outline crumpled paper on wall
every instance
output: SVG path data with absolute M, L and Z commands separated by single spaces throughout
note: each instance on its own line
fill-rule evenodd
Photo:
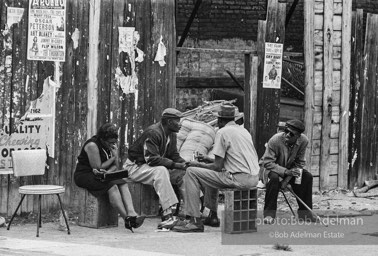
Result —
M 165 62 L 164 58 L 166 55 L 166 48 L 162 40 L 163 39 L 162 36 L 161 36 L 156 55 L 154 61 L 158 61 L 160 66 L 162 67 L 165 66 L 166 62 Z

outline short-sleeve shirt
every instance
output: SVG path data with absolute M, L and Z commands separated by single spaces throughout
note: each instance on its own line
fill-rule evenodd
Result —
M 252 138 L 249 132 L 243 127 L 238 125 L 233 121 L 231 121 L 224 127 L 219 130 L 216 135 L 213 150 L 214 155 L 218 156 L 224 159 L 224 168 L 229 172 L 234 174 L 241 172 L 250 174 L 254 175 L 258 175 L 259 169 L 257 153 L 253 143 Z

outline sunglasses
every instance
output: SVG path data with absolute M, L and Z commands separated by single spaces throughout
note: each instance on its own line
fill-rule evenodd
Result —
M 293 137 L 297 135 L 295 134 L 287 128 L 286 127 L 284 131 L 286 133 L 284 134 L 290 135 L 288 136 Z

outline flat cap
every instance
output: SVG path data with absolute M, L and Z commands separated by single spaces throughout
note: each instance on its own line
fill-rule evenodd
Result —
M 178 110 L 173 108 L 168 108 L 164 110 L 162 114 L 162 118 L 181 118 L 183 113 Z
M 303 123 L 299 120 L 294 119 L 292 120 L 288 120 L 286 123 L 286 127 L 290 128 L 299 132 L 302 133 L 305 131 L 305 127 Z

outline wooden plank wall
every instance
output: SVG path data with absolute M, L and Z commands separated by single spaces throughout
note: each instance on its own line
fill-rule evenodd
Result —
M 306 19 L 305 42 L 308 47 L 305 48 L 306 76 L 305 80 L 306 88 L 306 112 L 305 116 L 306 127 L 311 143 L 307 157 L 310 161 L 310 170 L 314 177 L 314 187 L 320 189 L 327 189 L 347 186 L 347 176 L 348 164 L 347 159 L 348 147 L 349 93 L 350 83 L 349 79 L 350 69 L 351 11 L 351 2 L 347 0 L 317 0 L 315 1 L 305 1 L 305 15 Z M 314 24 L 313 28 L 309 27 L 312 22 Z
M 378 28 L 378 15 L 376 14 L 367 13 L 365 39 L 365 44 L 363 57 L 364 63 L 364 71 L 362 91 L 360 89 L 361 97 L 360 108 L 362 109 L 360 142 L 358 157 L 359 155 L 358 170 L 357 185 L 362 186 L 366 180 L 377 179 L 378 169 L 378 165 L 377 160 L 378 156 L 377 152 L 378 142 L 378 131 L 377 127 L 378 123 L 377 117 L 378 113 L 378 78 L 377 74 L 378 58 L 377 46 L 378 44 L 378 36 L 376 32 Z
M 175 4 L 174 0 L 102 0 L 99 7 L 100 19 L 98 50 L 98 69 L 96 75 L 98 82 L 97 127 L 106 122 L 114 122 L 120 129 L 120 152 L 124 161 L 128 147 L 147 126 L 159 120 L 162 110 L 175 104 Z M 18 188 L 21 184 L 30 184 L 38 182 L 65 185 L 64 203 L 75 209 L 78 204 L 79 191 L 73 180 L 73 175 L 77 157 L 85 140 L 92 135 L 87 129 L 88 102 L 87 97 L 88 75 L 89 60 L 88 55 L 90 16 L 91 6 L 89 1 L 67 0 L 66 62 L 60 64 L 61 76 L 61 88 L 57 91 L 56 104 L 55 159 L 49 158 L 49 169 L 43 177 L 21 179 L 8 175 L 0 175 L 0 214 L 11 215 L 16 207 L 19 199 Z M 54 75 L 54 62 L 30 61 L 26 59 L 26 48 L 28 9 L 28 0 L 5 0 L 0 3 L 0 28 L 5 28 L 8 7 L 21 7 L 25 9 L 21 22 L 12 26 L 8 33 L 0 33 L 0 125 L 4 123 L 5 116 L 11 113 L 21 116 L 30 100 L 35 100 L 42 92 L 44 78 Z M 134 26 L 141 36 L 137 47 L 144 52 L 144 61 L 136 65 L 136 71 L 139 81 L 137 94 L 124 94 L 115 81 L 115 69 L 119 66 L 118 31 L 119 26 Z M 167 49 L 165 59 L 166 65 L 162 67 L 154 60 L 161 37 Z M 21 208 L 21 212 L 29 212 L 37 209 L 36 200 L 29 196 Z M 44 210 L 57 209 L 58 203 L 54 197 L 46 197 L 42 205 Z M 25 91 L 25 83 L 27 75 L 29 79 L 28 91 Z

